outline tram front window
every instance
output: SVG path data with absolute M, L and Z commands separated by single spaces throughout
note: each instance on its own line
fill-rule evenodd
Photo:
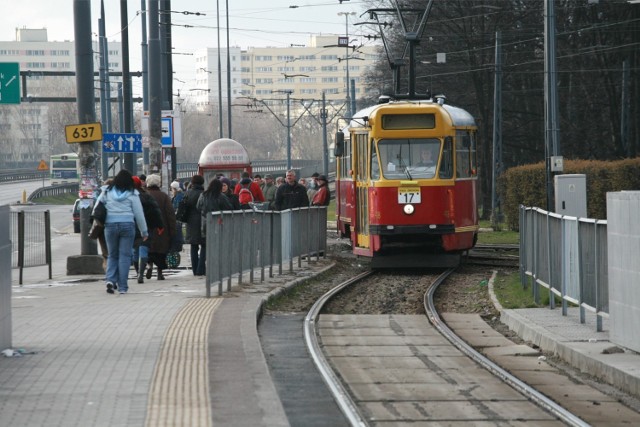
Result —
M 408 139 L 380 140 L 377 147 L 383 175 L 387 179 L 427 179 L 435 177 L 440 151 L 440 139 Z

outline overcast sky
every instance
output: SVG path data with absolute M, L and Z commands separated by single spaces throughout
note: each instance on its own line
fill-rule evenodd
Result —
M 221 47 L 226 47 L 226 3 L 229 3 L 229 37 L 231 46 L 248 47 L 280 46 L 285 47 L 294 44 L 308 45 L 311 34 L 345 34 L 345 16 L 338 16 L 338 12 L 356 12 L 357 16 L 349 17 L 350 22 L 357 22 L 366 7 L 362 1 L 346 0 L 341 4 L 338 0 L 219 0 L 220 10 L 220 28 Z M 175 77 L 187 83 L 174 82 L 174 89 L 193 87 L 195 69 L 192 53 L 197 49 L 217 46 L 217 0 L 172 0 L 171 7 L 176 13 L 172 14 Z M 29 0 L 11 4 L 0 16 L 0 40 L 8 41 L 15 40 L 15 28 L 47 28 L 49 41 L 74 40 L 73 0 Z M 131 71 L 141 70 L 141 0 L 128 0 L 128 11 Z M 121 41 L 120 28 L 120 0 L 104 0 L 106 17 L 106 32 L 109 40 Z M 97 35 L 100 12 L 100 0 L 91 0 L 92 31 Z M 134 94 L 142 83 L 134 81 Z M 186 12 L 200 12 L 201 16 L 182 13 Z M 350 33 L 354 35 L 358 28 L 350 27 Z

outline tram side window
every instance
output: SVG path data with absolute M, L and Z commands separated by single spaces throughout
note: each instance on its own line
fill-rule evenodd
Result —
M 380 178 L 380 170 L 378 160 L 377 150 L 372 140 L 371 145 L 371 158 L 370 171 L 371 179 L 374 180 L 379 180 Z
M 355 134 L 355 149 L 357 150 L 356 165 L 356 174 L 355 178 L 359 181 L 367 180 L 367 166 L 368 160 L 367 139 L 367 134 Z
M 340 163 L 340 177 L 344 179 L 350 179 L 352 178 L 349 172 L 351 169 L 351 149 L 350 140 L 345 140 L 343 156 L 339 157 Z
M 443 150 L 439 174 L 440 179 L 451 179 L 453 176 L 453 141 L 451 137 L 446 137 L 444 141 Z
M 456 137 L 456 172 L 458 178 L 464 178 L 473 177 L 475 170 L 474 165 L 472 165 L 472 160 L 475 156 L 475 146 L 472 142 L 472 138 L 469 132 L 465 131 L 458 131 Z

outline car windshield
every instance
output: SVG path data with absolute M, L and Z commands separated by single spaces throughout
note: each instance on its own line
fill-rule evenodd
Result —
M 391 139 L 380 140 L 377 147 L 384 178 L 389 179 L 427 179 L 435 177 L 440 151 L 440 140 L 435 138 L 428 139 Z

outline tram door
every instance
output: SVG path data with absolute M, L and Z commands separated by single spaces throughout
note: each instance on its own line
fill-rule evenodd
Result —
M 353 242 L 355 247 L 366 248 L 370 248 L 369 223 L 369 209 L 368 190 L 369 186 L 368 177 L 368 133 L 353 134 L 354 140 L 353 160 L 355 189 L 355 205 L 356 209 L 355 216 L 356 220 L 355 229 L 355 241 Z

